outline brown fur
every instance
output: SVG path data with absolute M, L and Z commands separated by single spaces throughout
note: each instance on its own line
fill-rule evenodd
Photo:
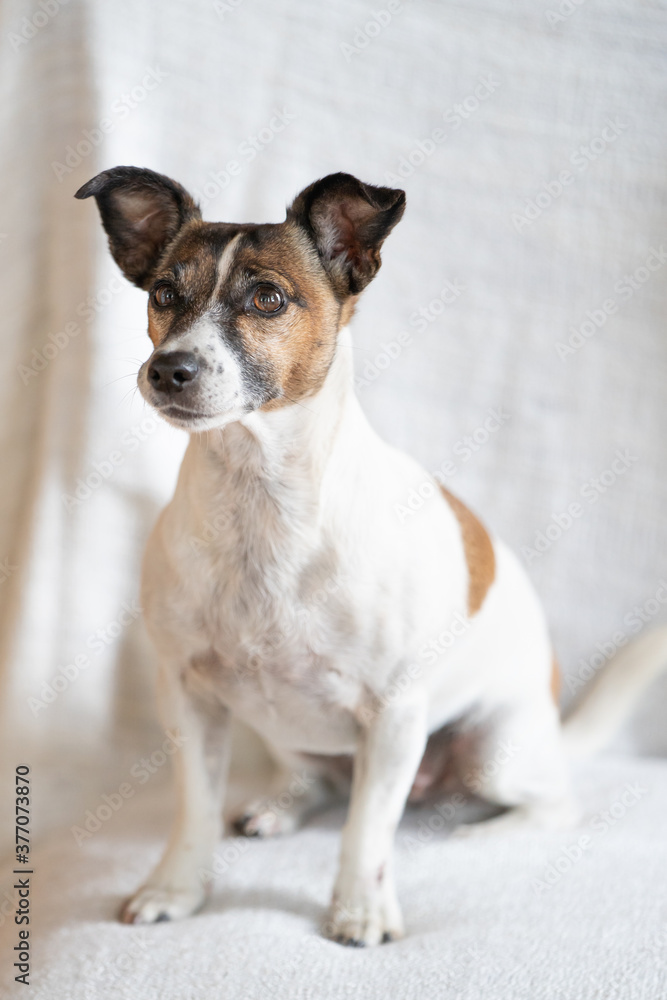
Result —
M 192 322 L 194 315 L 207 309 L 217 283 L 216 262 L 230 236 L 240 235 L 229 272 L 217 294 L 221 301 L 241 301 L 249 284 L 264 281 L 275 283 L 294 299 L 280 315 L 266 317 L 240 309 L 230 321 L 246 355 L 261 372 L 271 397 L 260 408 L 266 410 L 279 408 L 317 393 L 323 383 L 334 355 L 337 333 L 354 309 L 354 297 L 341 306 L 336 299 L 329 281 L 312 244 L 301 228 L 291 223 L 259 227 L 213 225 L 194 221 L 186 226 L 161 263 L 155 281 L 168 280 L 174 284 L 182 300 L 189 304 L 181 322 L 171 309 L 159 309 L 148 299 L 148 331 L 153 344 L 157 346 L 186 322 Z
M 164 331 L 160 329 L 160 325 L 155 316 L 154 311 L 149 304 L 148 315 L 148 331 L 149 337 L 154 347 L 157 347 L 164 337 Z
M 459 522 L 462 532 L 464 549 L 469 572 L 468 613 L 472 616 L 480 609 L 487 593 L 495 577 L 495 555 L 492 543 L 486 530 L 479 520 L 463 503 L 443 486 L 442 491 Z
M 273 410 L 304 399 L 316 393 L 322 386 L 334 356 L 337 334 L 341 326 L 341 308 L 334 295 L 329 281 L 308 238 L 298 226 L 288 223 L 272 226 L 259 251 L 242 246 L 235 258 L 234 269 L 256 273 L 258 278 L 274 282 L 296 296 L 300 304 L 290 304 L 285 312 L 269 320 L 247 313 L 239 317 L 237 328 L 243 340 L 246 353 L 254 358 L 263 369 L 271 373 L 275 397 L 264 404 L 261 410 Z M 285 268 L 285 261 L 289 261 L 289 273 Z
M 149 292 L 148 319 L 149 336 L 156 349 L 189 328 L 206 312 L 241 361 L 249 409 L 276 409 L 307 398 L 320 390 L 335 354 L 337 332 L 352 316 L 358 295 L 380 269 L 380 247 L 405 210 L 405 192 L 367 184 L 340 171 L 312 183 L 295 198 L 282 224 L 242 225 L 203 222 L 198 205 L 179 183 L 146 168 L 119 166 L 101 173 L 77 190 L 76 198 L 95 197 L 114 258 L 130 281 Z M 257 308 L 252 293 L 263 282 L 275 284 L 287 299 L 272 315 Z M 161 305 L 153 298 L 162 281 L 174 289 L 174 300 Z M 225 256 L 225 274 L 218 275 L 218 261 L 234 239 L 230 260 Z M 200 355 L 196 369 L 207 367 L 206 359 Z
M 209 240 L 209 231 L 214 228 L 218 231 L 228 229 L 232 231 L 234 227 L 210 226 L 198 220 L 193 220 L 184 226 L 157 270 L 153 283 L 163 280 L 170 281 L 187 304 L 188 308 L 181 322 L 175 321 L 173 311 L 169 309 L 159 309 L 153 303 L 151 295 L 148 300 L 148 331 L 151 340 L 156 347 L 164 341 L 169 334 L 175 332 L 192 321 L 194 312 L 202 311 L 207 304 L 215 288 L 217 255 Z

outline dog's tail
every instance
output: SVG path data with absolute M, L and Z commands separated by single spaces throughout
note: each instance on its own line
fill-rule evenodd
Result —
M 565 746 L 568 755 L 575 758 L 585 757 L 602 749 L 613 737 L 651 682 L 667 670 L 667 626 L 654 629 L 618 652 L 591 684 L 582 698 L 565 717 L 563 727 Z

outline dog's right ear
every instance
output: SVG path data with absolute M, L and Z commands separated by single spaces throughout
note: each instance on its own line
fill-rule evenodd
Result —
M 201 218 L 199 208 L 186 190 L 168 177 L 144 168 L 121 166 L 100 173 L 81 187 L 74 196 L 80 199 L 95 197 L 113 257 L 127 278 L 143 289 L 150 287 L 152 276 L 165 249 L 186 222 Z

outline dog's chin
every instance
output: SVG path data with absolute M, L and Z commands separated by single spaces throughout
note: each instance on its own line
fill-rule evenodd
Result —
M 167 422 L 174 427 L 191 432 L 201 432 L 221 428 L 242 416 L 242 411 L 236 412 L 232 410 L 220 413 L 207 413 L 181 406 L 174 403 L 168 403 L 160 406 L 151 404 L 158 414 Z

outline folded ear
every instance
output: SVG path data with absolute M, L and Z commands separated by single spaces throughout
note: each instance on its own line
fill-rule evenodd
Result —
M 121 166 L 100 173 L 81 187 L 74 196 L 80 199 L 95 197 L 113 257 L 127 278 L 141 288 L 149 287 L 152 275 L 165 248 L 173 239 L 184 223 L 192 219 L 201 219 L 199 208 L 185 189 L 168 177 L 143 168 Z
M 380 249 L 386 237 L 402 216 L 405 206 L 405 195 L 403 191 L 364 184 L 353 176 L 345 173 L 335 173 L 315 182 L 299 194 L 288 210 L 288 220 L 295 221 L 307 230 L 314 241 L 321 259 L 339 297 L 359 293 L 373 278 L 381 265 Z

